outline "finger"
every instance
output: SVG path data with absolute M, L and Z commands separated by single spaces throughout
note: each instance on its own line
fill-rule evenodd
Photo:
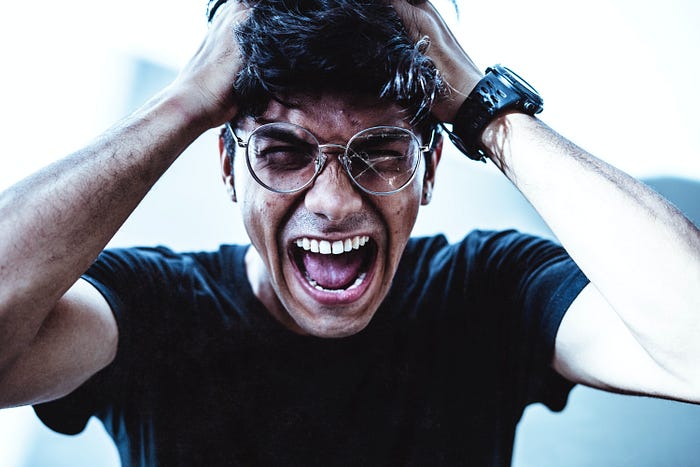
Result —
M 450 90 L 447 98 L 438 102 L 432 113 L 443 121 L 451 121 L 461 103 L 479 80 L 482 74 L 465 51 L 443 18 L 432 4 L 428 1 L 422 0 L 392 0 L 392 4 L 398 15 L 402 21 L 410 39 L 421 47 L 425 42 L 424 37 L 429 38 L 421 52 L 428 56 L 442 76 L 444 82 Z
M 220 18 L 232 15 L 250 8 L 254 4 L 256 3 L 256 0 L 210 0 L 207 10 L 207 16 L 209 25 L 211 26 L 216 22 L 224 21 Z
M 209 0 L 206 13 L 207 21 L 211 23 L 219 9 L 227 0 Z
M 425 37 L 423 36 L 434 34 L 436 26 L 443 21 L 439 14 L 429 1 L 425 0 L 392 0 L 392 4 L 412 40 L 417 42 Z

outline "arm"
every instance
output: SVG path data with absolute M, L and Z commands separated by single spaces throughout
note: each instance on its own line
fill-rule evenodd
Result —
M 647 394 L 661 397 L 700 402 L 700 269 L 700 231 L 664 199 L 641 183 L 582 150 L 535 118 L 520 114 L 510 114 L 494 120 L 482 134 L 482 142 L 491 159 L 535 207 L 592 282 L 573 303 L 559 330 L 553 365 L 564 376 L 574 381 L 610 390 Z M 436 115 L 448 123 L 482 74 L 452 42 L 439 39 L 447 36 L 447 27 L 429 3 L 413 5 L 397 0 L 395 6 L 410 31 L 417 37 L 427 34 L 434 39 L 428 53 L 453 87 L 464 92 L 454 92 L 437 105 Z
M 157 180 L 186 147 L 203 132 L 233 117 L 235 110 L 233 87 L 238 53 L 231 26 L 248 14 L 239 2 L 229 2 L 218 15 L 201 47 L 173 83 L 133 114 L 83 149 L 25 179 L 0 195 L 0 406 L 23 404 L 58 397 L 76 386 L 110 362 L 116 350 L 116 324 L 107 304 L 95 289 L 78 279 Z
M 663 198 L 638 181 L 580 149 L 540 122 L 528 116 L 514 114 L 497 120 L 486 129 L 482 138 L 494 161 L 535 207 L 556 234 L 566 249 L 592 282 L 573 304 L 563 321 L 557 338 L 554 365 L 557 370 L 571 380 L 606 389 L 700 402 L 700 338 L 700 231 Z

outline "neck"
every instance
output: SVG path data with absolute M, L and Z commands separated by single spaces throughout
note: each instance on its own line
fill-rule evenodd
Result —
M 284 306 L 280 301 L 276 292 L 271 282 L 268 271 L 260 256 L 254 246 L 251 245 L 247 250 L 245 258 L 246 274 L 254 294 L 261 302 L 269 313 L 280 323 L 289 330 L 298 334 L 306 334 L 291 317 L 287 312 Z

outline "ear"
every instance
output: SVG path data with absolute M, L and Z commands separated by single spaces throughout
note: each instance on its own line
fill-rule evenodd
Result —
M 439 139 L 434 145 L 434 150 L 426 156 L 426 168 L 424 176 L 421 203 L 422 205 L 426 205 L 430 203 L 435 180 L 436 170 L 441 158 L 443 146 L 443 140 L 441 135 L 436 135 Z
M 229 196 L 233 202 L 237 202 L 234 179 L 232 160 L 231 156 L 227 153 L 224 137 L 226 129 L 222 127 L 218 140 L 220 158 L 221 176 Z

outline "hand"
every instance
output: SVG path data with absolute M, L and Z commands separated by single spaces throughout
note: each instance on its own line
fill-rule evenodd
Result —
M 172 91 L 183 98 L 183 109 L 195 121 L 200 122 L 208 128 L 220 125 L 234 117 L 236 112 L 236 102 L 234 88 L 235 79 L 242 66 L 237 40 L 235 38 L 234 31 L 238 25 L 247 19 L 249 12 L 248 2 L 244 0 L 229 0 L 218 8 L 203 42 L 195 54 L 181 71 L 170 87 Z
M 430 42 L 425 53 L 434 63 L 448 86 L 449 92 L 447 96 L 436 102 L 432 112 L 441 122 L 452 122 L 460 106 L 481 78 L 483 74 L 462 48 L 450 29 L 437 11 L 429 1 L 392 0 L 393 5 L 408 32 L 411 39 L 417 42 L 426 36 Z

